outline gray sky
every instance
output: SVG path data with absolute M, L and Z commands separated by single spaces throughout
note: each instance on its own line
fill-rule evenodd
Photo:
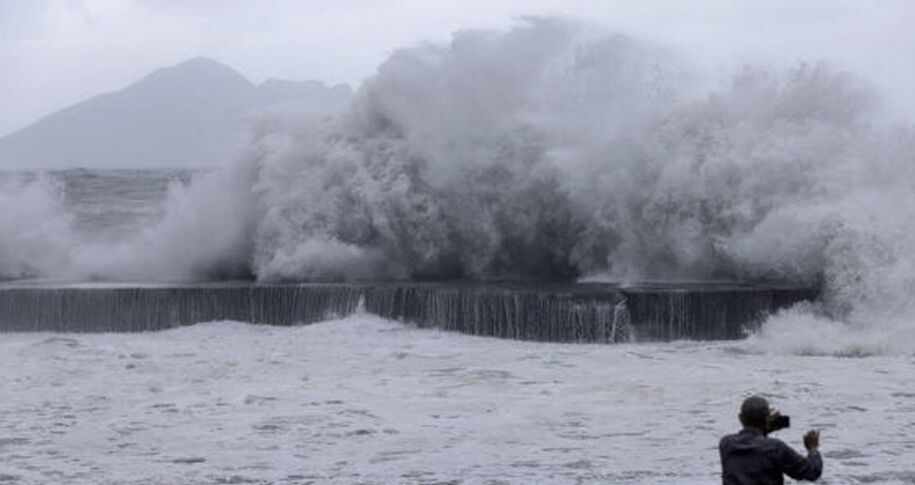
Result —
M 736 63 L 780 64 L 800 59 L 828 59 L 874 82 L 883 91 L 893 115 L 915 120 L 915 0 L 714 1 L 710 0 L 657 1 L 567 0 L 0 0 L 0 136 L 53 111 L 99 93 L 119 89 L 154 69 L 200 55 L 211 56 L 234 67 L 256 82 L 271 77 L 357 84 L 372 72 L 391 50 L 426 40 L 447 40 L 453 31 L 468 28 L 505 28 L 519 15 L 562 15 L 666 44 L 714 75 L 723 75 Z

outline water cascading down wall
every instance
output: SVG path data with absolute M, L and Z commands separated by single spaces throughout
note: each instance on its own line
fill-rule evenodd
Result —
M 424 283 L 259 285 L 244 283 L 223 283 L 179 286 L 49 286 L 10 283 L 0 287 L 0 331 L 113 332 L 156 331 L 205 321 L 230 320 L 276 325 L 306 324 L 363 311 L 421 326 L 484 336 L 538 341 L 575 342 L 662 341 L 680 339 L 713 340 L 742 338 L 772 312 L 818 295 L 814 288 L 729 285 L 698 285 L 622 287 L 602 284 L 514 284 Z

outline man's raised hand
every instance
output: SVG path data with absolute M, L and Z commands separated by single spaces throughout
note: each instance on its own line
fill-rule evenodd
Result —
M 810 430 L 804 435 L 803 439 L 805 448 L 810 452 L 814 452 L 818 450 L 819 442 L 819 431 L 815 430 Z

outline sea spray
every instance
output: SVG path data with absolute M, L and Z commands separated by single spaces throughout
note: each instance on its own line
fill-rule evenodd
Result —
M 817 309 L 802 308 L 776 316 L 759 337 L 773 350 L 792 328 L 813 323 L 842 332 L 883 335 L 876 351 L 910 350 L 915 273 L 915 135 L 907 128 L 885 128 L 879 124 L 879 99 L 862 79 L 822 63 L 799 63 L 789 68 L 744 67 L 716 87 L 702 91 L 672 51 L 621 35 L 597 35 L 565 20 L 527 20 L 509 31 L 461 31 L 447 44 L 427 44 L 395 52 L 364 85 L 344 113 L 316 124 L 264 123 L 232 172 L 174 195 L 163 222 L 115 251 L 94 250 L 65 271 L 102 278 L 201 279 L 248 272 L 262 281 L 537 278 L 630 281 L 649 279 L 729 279 L 823 285 L 823 300 Z M 63 272 L 62 266 L 30 264 L 40 274 Z
M 116 280 L 195 281 L 251 277 L 249 264 L 251 221 L 250 210 L 252 203 L 250 197 L 251 176 L 247 170 L 248 166 L 239 164 L 223 170 L 198 174 L 191 185 L 172 184 L 167 195 L 161 221 L 143 229 L 134 238 L 113 243 L 92 241 L 85 241 L 75 249 L 73 261 L 66 276 L 79 279 Z
M 48 275 L 66 271 L 70 260 L 69 256 L 70 246 L 73 242 L 71 228 L 72 219 L 63 208 L 60 187 L 46 177 L 31 178 L 21 174 L 8 174 L 0 180 L 0 280 Z
M 862 79 L 822 63 L 801 63 L 785 69 L 745 67 L 700 97 L 672 53 L 624 36 L 583 34 L 575 25 L 535 20 L 503 33 L 474 31 L 457 34 L 449 45 L 428 45 L 396 52 L 364 86 L 346 113 L 318 127 L 288 130 L 278 127 L 257 142 L 257 200 L 253 271 L 261 280 L 341 278 L 360 268 L 362 278 L 592 278 L 613 280 L 721 278 L 823 285 L 825 298 L 817 311 L 800 308 L 772 320 L 781 330 L 761 334 L 760 339 L 791 339 L 786 318 L 831 323 L 832 333 L 871 332 L 882 335 L 865 353 L 907 348 L 914 339 L 902 337 L 913 309 L 915 235 L 907 228 L 915 218 L 915 136 L 907 129 L 883 129 L 878 123 L 879 99 Z
M 565 23 L 534 21 L 506 33 L 462 32 L 447 46 L 424 46 L 395 53 L 365 85 L 348 111 L 333 121 L 301 131 L 276 131 L 260 138 L 255 166 L 258 174 L 254 271 L 261 279 L 297 279 L 287 271 L 291 256 L 316 243 L 344 247 L 355 261 L 380 252 L 387 265 L 379 276 L 402 275 L 446 278 L 581 277 L 620 279 L 718 278 L 761 279 L 807 283 L 842 277 L 830 271 L 851 236 L 869 230 L 866 223 L 905 199 L 912 179 L 894 168 L 913 143 L 910 134 L 887 135 L 870 127 L 875 105 L 872 93 L 855 77 L 822 64 L 801 64 L 786 70 L 744 68 L 723 86 L 702 97 L 682 95 L 677 66 L 668 53 L 620 36 L 579 37 L 578 30 Z M 880 194 L 892 191 L 894 200 L 879 200 Z

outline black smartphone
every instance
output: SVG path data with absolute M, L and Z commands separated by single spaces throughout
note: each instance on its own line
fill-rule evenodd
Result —
M 790 417 L 783 415 L 778 415 L 771 421 L 770 428 L 772 431 L 776 431 L 782 429 L 790 427 Z

